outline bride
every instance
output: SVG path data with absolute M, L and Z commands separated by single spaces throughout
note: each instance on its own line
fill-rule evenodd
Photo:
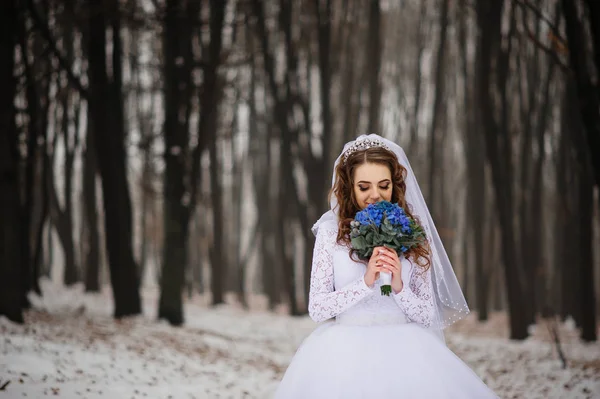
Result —
M 335 163 L 330 202 L 331 209 L 312 226 L 316 237 L 313 258 L 308 309 L 310 316 L 316 322 L 329 321 L 318 326 L 298 349 L 275 393 L 275 398 L 331 399 L 376 398 L 498 398 L 472 370 L 446 347 L 442 330 L 467 315 L 469 310 L 407 158 L 401 147 L 377 135 L 362 135 L 346 145 Z M 428 244 L 411 250 L 398 256 L 395 251 L 382 247 L 376 248 L 367 264 L 353 257 L 349 245 L 350 222 L 358 211 L 382 199 L 398 204 L 419 221 L 427 234 Z M 392 295 L 381 296 L 379 276 L 383 271 L 391 274 Z

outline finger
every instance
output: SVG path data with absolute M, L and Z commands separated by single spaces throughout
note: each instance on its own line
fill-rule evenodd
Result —
M 384 261 L 388 263 L 393 265 L 395 268 L 399 268 L 398 261 L 392 257 L 391 256 L 383 255 L 380 258 L 381 261 Z
M 392 261 L 395 261 L 396 259 L 388 253 L 383 253 L 379 255 L 379 257 L 384 259 L 388 259 Z
M 382 270 L 385 271 L 392 273 L 397 273 L 398 271 L 398 269 L 392 265 L 387 263 L 383 263 L 382 266 Z
M 385 248 L 384 252 L 383 250 L 382 253 L 392 257 L 393 258 L 397 260 L 399 260 L 398 254 L 396 253 L 397 252 L 388 248 Z
M 377 255 L 378 254 L 384 253 L 389 249 L 384 246 L 378 246 L 380 247 L 375 247 L 374 251 Z

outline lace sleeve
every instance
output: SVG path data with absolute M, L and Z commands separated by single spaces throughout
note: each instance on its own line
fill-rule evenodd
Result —
M 316 322 L 321 322 L 336 316 L 348 309 L 366 297 L 375 291 L 366 285 L 363 275 L 362 277 L 340 289 L 335 290 L 334 283 L 333 251 L 336 239 L 336 230 L 324 226 L 319 229 L 317 235 L 313 255 L 308 309 L 310 317 Z
M 433 321 L 435 309 L 431 284 L 431 274 L 430 270 L 422 271 L 417 268 L 412 272 L 408 286 L 405 284 L 402 290 L 393 296 L 396 302 L 405 314 L 408 319 L 425 327 L 430 327 Z

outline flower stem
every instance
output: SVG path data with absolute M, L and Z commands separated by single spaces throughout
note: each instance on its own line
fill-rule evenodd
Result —
M 386 296 L 390 296 L 391 292 L 391 285 L 382 285 L 381 288 L 381 294 Z

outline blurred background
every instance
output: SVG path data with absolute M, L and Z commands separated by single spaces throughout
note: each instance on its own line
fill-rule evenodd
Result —
M 526 339 L 529 325 L 544 317 L 573 317 L 584 341 L 596 341 L 600 283 L 599 185 L 600 175 L 600 3 L 592 0 L 243 0 L 3 0 L 0 13 L 0 314 L 22 323 L 30 290 L 40 294 L 39 278 L 47 277 L 66 285 L 83 284 L 89 293 L 111 286 L 115 318 L 140 314 L 144 287 L 157 288 L 157 316 L 173 325 L 185 324 L 184 301 L 198 294 L 212 305 L 231 303 L 297 315 L 306 315 L 313 243 L 311 226 L 326 209 L 333 164 L 344 143 L 361 134 L 378 133 L 400 144 L 407 152 L 471 309 L 482 322 L 495 310 L 508 313 L 511 339 Z

